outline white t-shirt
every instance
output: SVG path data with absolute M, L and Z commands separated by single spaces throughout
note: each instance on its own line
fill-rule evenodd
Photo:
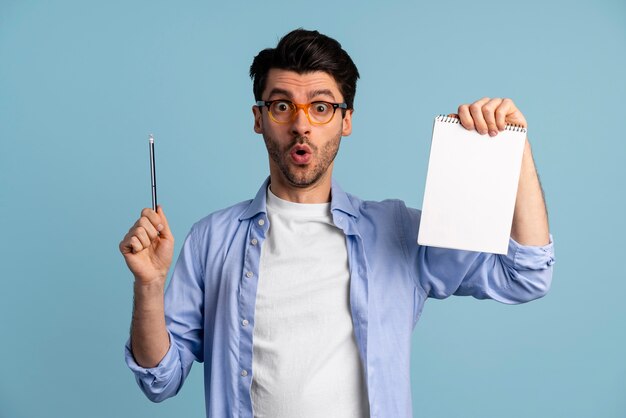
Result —
M 352 418 L 369 416 L 368 401 L 363 371 L 354 335 L 349 302 L 349 271 L 345 235 L 333 224 L 329 204 L 299 204 L 279 199 L 267 188 L 267 213 L 270 224 L 267 237 L 262 246 L 253 338 L 253 363 L 252 400 L 255 418 Z

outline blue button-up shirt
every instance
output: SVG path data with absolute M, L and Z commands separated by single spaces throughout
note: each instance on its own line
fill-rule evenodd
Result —
M 546 247 L 523 246 L 511 239 L 507 256 L 422 246 L 416 244 L 421 211 L 406 207 L 401 200 L 365 201 L 346 193 L 333 180 L 331 210 L 334 224 L 345 233 L 350 270 L 350 307 L 356 340 L 365 375 L 371 417 L 412 417 L 410 378 L 411 334 L 428 296 L 439 299 L 454 295 L 469 295 L 479 299 L 488 298 L 511 304 L 529 301 L 543 296 L 550 287 L 554 257 L 552 240 Z M 194 224 L 185 241 L 165 295 L 166 322 L 171 344 L 168 352 L 157 367 L 146 369 L 137 365 L 126 342 L 126 360 L 141 388 L 150 400 L 158 402 L 176 394 L 180 389 L 194 361 L 204 362 L 206 417 L 253 417 L 250 391 L 252 378 L 253 333 L 261 247 L 270 226 L 266 212 L 266 194 L 269 178 L 260 188 L 255 198 L 211 214 Z

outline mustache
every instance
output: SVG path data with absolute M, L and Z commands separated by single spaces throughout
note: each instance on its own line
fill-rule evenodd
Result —
M 287 149 L 288 150 L 292 148 L 296 145 L 306 145 L 310 147 L 312 151 L 317 151 L 317 147 L 313 144 L 307 136 L 297 136 L 292 139 L 292 141 L 288 144 Z

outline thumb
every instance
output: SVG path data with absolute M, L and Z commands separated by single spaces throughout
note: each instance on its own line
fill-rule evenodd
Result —
M 166 217 L 162 207 L 163 206 L 159 205 L 157 207 L 157 214 L 160 216 L 162 225 L 163 225 L 163 229 L 159 232 L 161 237 L 162 238 L 166 239 L 171 240 L 173 239 L 173 235 L 171 231 Z

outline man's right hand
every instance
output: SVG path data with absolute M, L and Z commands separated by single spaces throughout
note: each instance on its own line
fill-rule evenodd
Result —
M 125 259 L 127 265 L 135 277 L 135 283 L 140 285 L 165 284 L 166 277 L 173 258 L 174 239 L 162 208 L 159 204 L 156 212 L 149 208 L 143 208 L 141 216 L 131 228 L 119 245 L 119 249 Z

